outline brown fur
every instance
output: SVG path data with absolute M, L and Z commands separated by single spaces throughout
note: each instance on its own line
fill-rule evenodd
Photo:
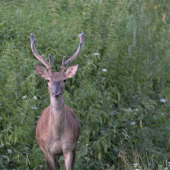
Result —
M 48 132 L 50 117 L 50 106 L 46 108 L 43 112 L 38 122 L 36 130 L 36 137 L 39 144 L 41 144 L 41 149 L 44 151 L 48 149 L 46 147 L 45 144 L 49 137 L 49 130 Z M 69 106 L 65 105 L 66 117 L 68 123 L 68 127 L 69 127 L 73 130 L 75 137 L 75 138 L 77 141 L 80 133 L 80 125 L 79 120 L 77 116 L 71 109 Z M 72 121 L 74 124 L 74 126 L 72 126 Z
M 73 159 L 75 159 L 75 157 L 77 146 L 77 142 L 80 132 L 80 125 L 79 120 L 77 116 L 71 109 L 69 106 L 65 105 L 66 120 L 67 124 L 66 123 L 66 128 L 63 133 L 60 140 L 58 142 L 59 145 L 61 145 L 61 149 L 58 153 L 58 149 L 56 153 L 54 152 L 49 153 L 49 139 L 51 139 L 50 132 L 49 133 L 50 125 L 50 117 L 51 115 L 50 110 L 50 106 L 45 109 L 42 114 L 38 122 L 36 130 L 36 137 L 39 145 L 45 155 L 49 154 L 55 159 L 56 156 L 58 155 L 65 154 L 62 152 L 66 152 L 67 154 L 67 147 L 69 150 L 71 149 L 73 153 Z M 72 146 L 71 148 L 68 148 L 66 139 Z M 48 160 L 46 160 L 47 162 L 47 166 L 48 164 Z M 53 170 L 53 167 L 50 169 Z M 51 166 L 50 162 L 49 165 Z M 66 141 L 66 142 L 62 142 L 65 141 Z M 73 163 L 74 165 L 74 160 Z M 49 166 L 48 167 L 50 170 Z M 63 123 L 62 121 L 61 123 Z

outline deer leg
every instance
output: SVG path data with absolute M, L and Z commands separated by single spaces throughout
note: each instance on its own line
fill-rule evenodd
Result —
M 59 170 L 58 166 L 59 168 L 58 160 L 57 159 L 53 157 L 48 155 L 49 156 L 45 156 L 46 161 L 48 169 L 49 170 Z
M 64 155 L 65 162 L 66 170 L 73 170 L 73 155 L 72 151 L 70 153 L 69 151 L 66 155 L 65 153 Z
M 73 170 L 75 160 L 76 154 L 76 148 L 75 148 L 72 153 L 73 153 L 73 159 L 72 168 Z

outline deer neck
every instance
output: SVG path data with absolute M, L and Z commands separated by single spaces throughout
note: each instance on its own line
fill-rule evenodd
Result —
M 56 99 L 51 96 L 50 97 L 50 115 L 51 113 L 50 123 L 51 135 L 54 136 L 55 136 L 56 140 L 60 140 L 61 134 L 63 133 L 66 122 L 66 117 L 64 101 L 64 97 L 62 96 L 58 99 Z
M 63 114 L 63 111 L 65 114 L 65 109 L 64 104 L 65 106 L 64 102 L 64 98 L 62 95 L 60 98 L 56 99 L 54 97 L 50 96 L 50 108 L 52 113 L 56 116 L 61 115 L 59 114 Z

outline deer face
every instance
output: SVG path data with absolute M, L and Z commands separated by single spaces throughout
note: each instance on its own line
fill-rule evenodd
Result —
M 59 72 L 53 72 L 51 68 L 49 71 L 49 73 L 46 69 L 46 68 L 40 65 L 36 64 L 36 71 L 39 76 L 45 78 L 47 82 L 49 89 L 50 94 L 53 98 L 57 99 L 61 97 L 62 96 L 63 96 L 65 88 L 65 83 L 68 78 L 72 78 L 76 73 L 78 68 L 78 65 L 75 65 L 67 68 L 66 72 L 61 71 Z

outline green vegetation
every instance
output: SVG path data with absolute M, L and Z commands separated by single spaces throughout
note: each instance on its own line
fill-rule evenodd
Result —
M 68 58 L 74 54 L 79 44 L 78 34 L 85 32 L 85 44 L 81 53 L 72 65 L 79 64 L 79 69 L 77 74 L 74 78 L 67 81 L 65 96 L 65 103 L 71 107 L 79 117 L 81 124 L 81 132 L 75 166 L 75 170 L 118 170 L 123 169 L 130 170 L 135 169 L 133 164 L 138 163 L 136 168 L 147 170 L 157 169 L 161 170 L 168 166 L 170 159 L 170 42 L 170 0 L 164 0 L 96 0 L 15 0 L 1 0 L 0 4 L 0 170 L 46 170 L 46 165 L 44 156 L 36 141 L 35 130 L 38 119 L 42 112 L 49 104 L 49 95 L 46 82 L 37 76 L 35 69 L 35 64 L 40 63 L 33 55 L 30 46 L 30 34 L 34 33 L 36 37 L 36 47 L 39 53 L 45 55 L 52 54 L 55 71 L 59 71 L 63 55 Z M 65 169 L 63 157 L 60 157 L 61 170 Z

